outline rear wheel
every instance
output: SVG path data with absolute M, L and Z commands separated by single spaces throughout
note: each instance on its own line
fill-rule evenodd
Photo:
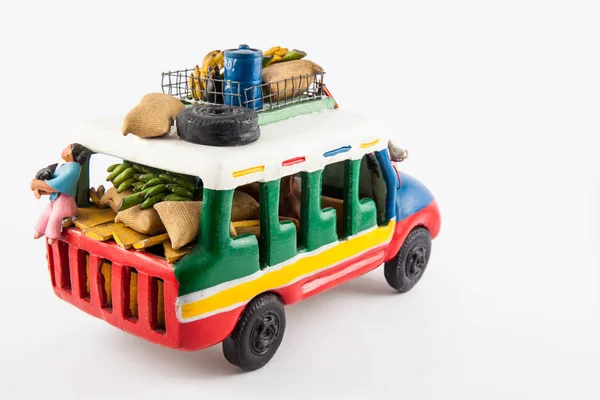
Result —
M 413 288 L 421 278 L 427 266 L 431 250 L 431 237 L 429 231 L 425 228 L 421 227 L 417 227 L 409 233 L 397 255 L 391 260 L 385 263 L 384 269 L 385 277 L 389 285 L 398 291 L 402 293 L 406 292 Z
M 259 369 L 269 362 L 274 355 L 282 341 L 286 323 L 283 303 L 275 294 L 264 294 L 252 300 L 246 308 L 230 336 L 222 342 L 224 356 L 230 363 L 248 371 Z

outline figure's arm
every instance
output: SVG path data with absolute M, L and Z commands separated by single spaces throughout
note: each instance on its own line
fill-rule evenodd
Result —
M 33 179 L 31 182 L 30 187 L 32 191 L 34 191 L 38 190 L 42 192 L 51 193 L 53 193 L 57 191 L 54 189 L 44 181 L 37 179 Z

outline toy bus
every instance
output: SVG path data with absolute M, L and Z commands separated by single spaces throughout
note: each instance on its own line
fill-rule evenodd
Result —
M 388 150 L 387 130 L 374 124 L 373 119 L 341 110 L 329 110 L 262 126 L 260 140 L 242 147 L 214 147 L 188 143 L 173 135 L 150 140 L 121 135 L 119 118 L 98 120 L 78 130 L 77 141 L 95 153 L 108 155 L 160 169 L 199 177 L 203 185 L 202 211 L 198 239 L 186 255 L 174 262 L 147 251 L 123 248 L 113 241 L 98 241 L 75 226 L 65 228 L 59 240 L 47 247 L 47 257 L 54 291 L 58 297 L 124 331 L 160 345 L 187 351 L 198 350 L 221 342 L 226 360 L 246 370 L 259 369 L 271 359 L 282 341 L 286 324 L 284 307 L 364 274 L 383 264 L 386 281 L 399 292 L 407 292 L 419 281 L 428 263 L 432 240 L 440 231 L 440 214 L 432 193 L 416 179 L 399 171 Z M 248 233 L 232 237 L 229 228 L 234 191 L 253 187 L 260 206 L 259 234 Z M 280 218 L 281 182 L 289 182 L 292 176 L 300 209 L 298 220 Z M 80 207 L 88 206 L 89 162 L 81 170 L 77 197 Z

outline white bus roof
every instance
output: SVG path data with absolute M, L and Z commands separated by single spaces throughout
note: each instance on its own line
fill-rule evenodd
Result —
M 386 149 L 389 137 L 385 128 L 377 126 L 377 119 L 341 110 L 326 110 L 261 126 L 261 135 L 257 142 L 237 147 L 218 147 L 194 144 L 182 140 L 173 132 L 160 138 L 140 138 L 133 135 L 122 136 L 121 129 L 123 118 L 107 118 L 94 120 L 77 128 L 73 139 L 94 152 L 106 154 L 156 168 L 200 177 L 208 189 L 232 189 L 251 182 L 273 180 L 301 171 L 312 171 L 323 169 L 326 165 L 345 159 L 360 159 L 365 153 Z

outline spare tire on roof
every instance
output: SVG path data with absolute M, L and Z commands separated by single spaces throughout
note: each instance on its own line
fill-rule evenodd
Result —
M 260 135 L 260 129 L 258 125 L 258 114 L 253 110 L 243 107 L 207 104 L 186 108 L 177 115 L 176 120 L 177 134 L 181 139 L 198 144 L 216 146 L 236 146 L 251 143 L 257 140 Z

